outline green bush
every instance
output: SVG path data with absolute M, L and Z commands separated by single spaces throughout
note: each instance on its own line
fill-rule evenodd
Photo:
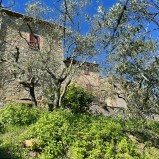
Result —
M 104 158 L 102 159 L 117 158 L 142 158 L 142 154 L 138 153 L 137 149 L 133 143 L 126 137 L 122 130 L 122 126 L 114 120 L 112 119 L 100 116 L 79 115 L 75 115 L 69 112 L 65 111 L 54 111 L 54 112 L 46 114 L 40 118 L 38 122 L 32 126 L 30 130 L 27 131 L 22 135 L 26 138 L 34 140 L 38 142 L 38 149 L 41 150 L 41 156 L 44 156 L 44 158 L 50 159 L 54 158 L 59 159 L 63 158 L 76 159 L 99 159 Z
M 69 108 L 72 112 L 76 114 L 79 113 L 83 113 L 87 112 L 87 109 L 88 111 L 90 105 L 93 100 L 93 97 L 91 93 L 85 90 L 81 87 L 74 84 L 70 85 L 62 102 L 63 107 L 65 108 Z
M 35 123 L 29 126 L 27 125 L 21 126 L 14 121 L 15 125 L 7 125 L 6 131 L 0 134 L 0 152 L 9 152 L 11 158 L 28 158 L 32 159 L 39 158 L 53 159 L 51 158 L 59 159 L 63 158 L 74 159 L 112 159 L 116 158 L 121 159 L 145 159 L 158 158 L 159 155 L 158 148 L 158 122 L 151 121 L 146 123 L 139 121 L 126 120 L 124 123 L 117 118 L 113 119 L 109 117 L 88 115 L 80 114 L 76 114 L 69 112 L 65 110 L 55 110 L 52 112 L 45 112 L 44 114 L 42 110 L 38 110 L 38 114 L 43 114 L 34 121 Z M 31 147 L 23 149 L 22 145 L 26 139 L 32 141 Z M 22 111 L 19 107 L 21 113 L 24 108 L 22 105 Z M 34 153 L 37 156 L 30 156 Z M 34 111 L 34 108 L 28 108 Z M 7 108 L 3 109 L 3 113 Z M 17 108 L 17 105 L 12 106 Z M 144 127 L 140 124 L 143 123 Z M 143 131 L 142 128 L 146 128 Z
M 2 109 L 1 110 L 0 123 L 4 125 L 28 125 L 36 122 L 39 117 L 41 112 L 42 112 L 39 108 L 35 107 L 30 107 L 24 104 L 15 104 L 11 103 L 13 104 L 8 104 Z

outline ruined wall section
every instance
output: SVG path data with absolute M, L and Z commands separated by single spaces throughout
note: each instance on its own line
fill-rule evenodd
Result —
M 104 77 L 106 78 L 101 78 L 100 81 L 100 101 L 107 104 L 107 106 L 114 108 L 122 108 L 126 109 L 127 107 L 126 101 L 122 97 L 120 85 L 114 81 L 113 80 L 111 77 Z M 120 96 L 120 97 L 118 96 L 119 94 Z

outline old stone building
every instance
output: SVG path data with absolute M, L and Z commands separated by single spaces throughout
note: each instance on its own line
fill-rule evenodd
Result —
M 70 61 L 66 59 L 64 59 L 62 43 L 62 35 L 61 31 L 64 27 L 56 24 L 41 20 L 37 19 L 18 13 L 8 10 L 2 10 L 0 13 L 0 72 L 1 70 L 0 77 L 0 101 L 13 101 L 20 102 L 24 101 L 30 103 L 30 95 L 26 89 L 21 85 L 20 85 L 18 81 L 14 78 L 10 76 L 10 71 L 14 74 L 14 70 L 10 70 L 9 69 L 1 57 L 9 54 L 14 57 L 13 59 L 17 62 L 25 63 L 25 58 L 30 58 L 30 65 L 33 60 L 34 63 L 34 58 L 37 58 L 37 53 L 51 52 L 55 56 L 50 56 L 51 60 L 56 62 L 54 63 L 58 66 L 56 71 L 60 71 L 60 67 L 61 68 L 67 67 Z M 88 90 L 93 92 L 96 96 L 98 101 L 104 102 L 108 105 L 114 107 L 126 107 L 126 103 L 121 99 L 117 97 L 108 97 L 103 90 L 108 88 L 108 84 L 105 78 L 103 80 L 100 76 L 98 65 L 95 62 L 91 63 L 85 62 L 82 66 L 78 68 L 77 74 L 73 77 L 73 82 L 77 83 Z M 39 102 L 42 98 L 42 94 L 40 86 L 35 87 L 36 97 Z
M 37 19 L 36 20 L 31 17 L 18 13 L 8 10 L 3 9 L 0 13 L 0 63 L 1 67 L 0 82 L 0 86 L 1 100 L 10 101 L 25 100 L 29 101 L 30 97 L 28 91 L 23 88 L 16 79 L 10 76 L 11 71 L 14 73 L 12 69 L 10 70 L 6 64 L 5 59 L 6 61 L 8 55 L 13 57 L 13 61 L 9 61 L 13 63 L 16 61 L 18 63 L 25 63 L 26 59 L 32 61 L 28 65 L 33 63 L 36 57 L 37 53 L 43 53 L 50 52 L 50 54 L 54 54 L 54 56 L 50 56 L 51 60 L 55 60 L 57 64 L 61 66 L 59 67 L 64 67 L 63 58 L 64 60 L 63 53 L 61 37 L 62 36 L 60 32 L 63 28 L 62 26 L 45 21 Z M 38 94 L 40 98 L 40 90 L 41 89 L 37 88 Z
M 85 88 L 89 91 L 95 91 L 93 92 L 99 91 L 100 81 L 100 77 L 99 68 L 98 64 L 94 61 L 93 63 L 85 62 L 83 63 L 81 67 L 79 67 L 77 71 L 77 75 L 73 78 L 73 82 L 78 84 L 84 88 Z M 65 61 L 64 59 L 64 63 L 66 64 L 67 67 L 70 63 L 70 61 L 66 59 Z M 76 61 L 74 63 L 75 66 L 76 64 L 79 65 L 76 63 L 81 63 Z
M 63 28 L 62 26 L 45 21 L 37 19 L 35 20 L 31 17 L 18 13 L 8 10 L 1 10 L 1 21 L 0 34 L 1 32 L 0 41 L 0 45 L 1 57 L 8 54 L 9 53 L 13 55 L 15 60 L 20 60 L 21 63 L 25 62 L 25 59 L 29 57 L 32 58 L 36 58 L 36 54 L 41 52 L 42 53 L 51 51 L 55 56 L 51 57 L 54 62 L 59 65 L 57 71 L 64 67 L 68 64 L 66 59 L 65 61 L 64 58 L 62 44 L 62 38 L 60 32 Z M 10 71 L 2 60 L 1 58 L 1 65 L 3 68 L 1 71 L 1 100 L 10 101 L 17 101 L 24 100 L 29 102 L 30 97 L 28 91 L 23 88 L 15 78 L 10 77 Z M 100 75 L 98 69 L 98 64 L 85 62 L 78 70 L 75 77 L 73 79 L 74 82 L 91 91 L 96 91 L 99 87 L 99 83 Z M 41 97 L 40 89 L 38 86 L 35 91 L 38 96 L 37 97 L 39 100 Z

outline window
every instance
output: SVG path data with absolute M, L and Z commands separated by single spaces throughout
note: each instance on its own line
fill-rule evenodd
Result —
M 86 69 L 85 67 L 84 74 L 86 75 L 90 75 L 88 67 Z
M 89 83 L 90 84 L 86 84 L 86 89 L 90 91 L 92 91 L 93 87 L 93 85 L 92 85 Z
M 40 37 L 37 35 L 31 33 L 30 36 L 30 38 L 29 45 L 31 49 L 35 49 L 36 50 L 40 48 Z

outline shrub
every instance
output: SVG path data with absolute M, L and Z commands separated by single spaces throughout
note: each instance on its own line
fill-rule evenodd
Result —
M 9 125 L 10 129 L 4 134 L 0 134 L 0 150 L 4 150 L 8 152 L 17 158 L 31 158 L 29 159 L 38 158 L 43 158 L 50 159 L 54 158 L 59 159 L 63 158 L 76 159 L 109 159 L 113 158 L 132 159 L 146 159 L 157 158 L 159 154 L 157 148 L 158 144 L 153 144 L 153 141 L 150 146 L 149 143 L 153 138 L 148 138 L 142 142 L 144 149 L 141 147 L 141 143 L 138 140 L 142 134 L 134 134 L 137 128 L 141 128 L 141 120 L 139 123 L 133 122 L 130 120 L 126 121 L 126 126 L 123 130 L 123 123 L 118 120 L 120 119 L 113 119 L 109 117 L 99 116 L 86 115 L 82 114 L 74 114 L 65 110 L 54 110 L 53 112 L 49 112 L 45 113 L 41 116 L 37 122 L 29 126 L 25 126 Z M 146 130 L 158 130 L 156 128 L 158 124 L 156 122 L 150 121 L 145 126 Z M 22 144 L 26 139 L 31 141 L 32 145 L 30 147 L 23 149 Z M 155 136 L 154 131 L 149 131 L 150 134 Z M 34 153 L 37 156 L 30 156 Z M 152 125 L 149 123 L 156 124 L 151 126 Z M 133 132 L 134 135 L 130 137 Z M 158 138 L 156 138 L 157 143 Z M 152 145 L 157 147 L 152 147 Z
M 83 113 L 87 112 L 87 109 L 88 111 L 90 105 L 93 100 L 93 97 L 91 93 L 85 90 L 81 87 L 74 84 L 70 85 L 62 102 L 63 107 L 65 108 L 69 108 L 72 112 L 76 114 L 79 113 Z
M 61 111 L 55 111 L 51 113 L 46 114 L 42 116 L 38 122 L 32 126 L 30 130 L 27 131 L 23 134 L 26 138 L 35 140 L 39 143 L 38 147 L 41 151 L 41 155 L 48 159 L 56 158 L 85 159 L 92 159 L 97 158 L 95 159 L 108 158 L 127 158 L 124 156 L 128 156 L 130 158 L 140 158 L 141 154 L 138 153 L 136 148 L 134 144 L 128 139 L 122 131 L 122 126 L 118 123 L 112 119 L 106 117 L 98 116 L 82 115 L 78 114 L 75 115 L 69 112 L 59 110 Z
M 7 104 L 1 111 L 0 123 L 4 125 L 10 124 L 13 125 L 28 125 L 36 122 L 40 115 L 42 111 L 38 108 L 36 107 L 30 107 L 24 104 L 15 104 L 11 103 L 13 104 Z

